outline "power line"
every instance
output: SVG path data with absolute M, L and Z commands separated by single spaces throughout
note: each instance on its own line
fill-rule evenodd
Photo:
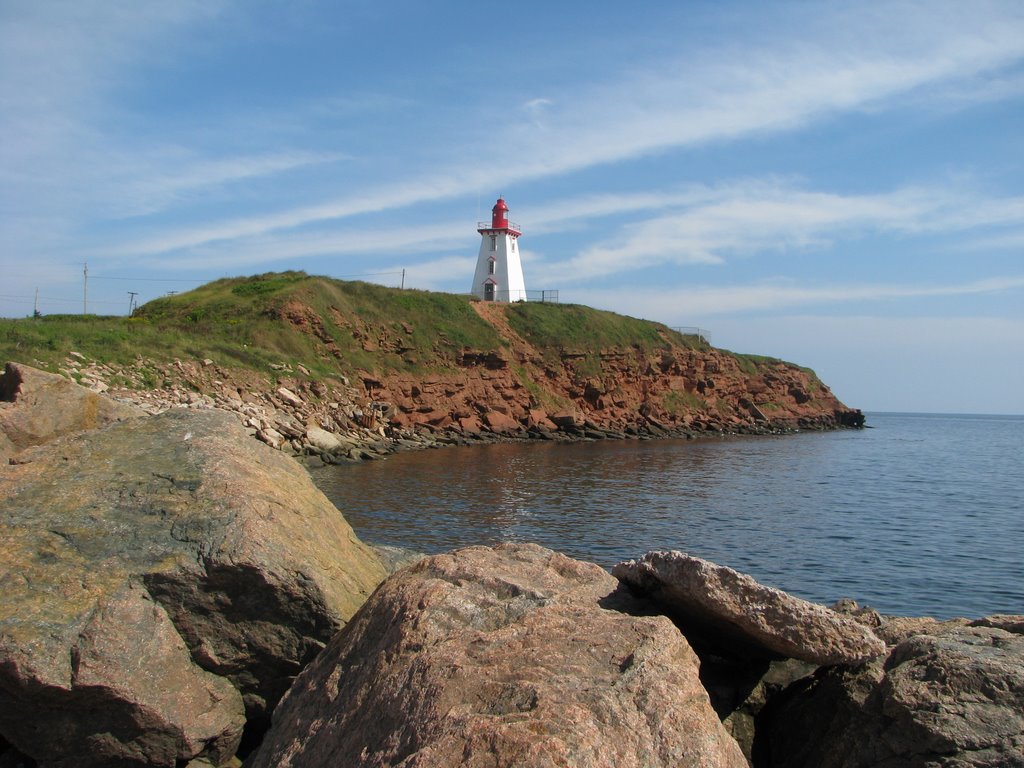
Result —
M 145 282 L 202 283 L 212 282 L 219 278 L 151 278 L 98 275 L 88 274 L 88 280 L 111 280 Z M 332 276 L 336 279 L 344 279 L 356 277 L 375 276 L 400 275 L 405 270 L 394 270 L 396 271 L 351 274 Z M 28 276 L 15 273 L 6 273 L 9 278 L 24 278 Z M 87 270 L 87 265 L 83 265 Z
M 15 295 L 0 295 L 0 299 L 7 300 L 15 300 L 34 301 L 32 300 L 73 304 L 79 302 L 79 299 L 74 299 L 43 296 Z M 116 302 L 110 301 L 93 301 L 92 304 L 113 305 L 124 305 L 121 301 Z
M 155 278 L 140 278 L 113 276 L 92 276 L 91 279 L 131 281 L 144 282 L 168 282 L 201 283 L 211 282 L 209 280 L 201 279 Z
M 397 275 L 404 274 L 405 270 L 399 271 L 382 272 L 372 273 L 366 273 L 343 275 L 335 276 L 335 279 L 342 279 L 355 277 L 372 276 Z
M 87 263 L 83 263 L 83 287 L 82 302 L 83 314 L 88 314 L 88 280 L 102 280 L 144 282 L 201 284 L 211 282 L 217 278 L 196 279 L 192 278 L 153 278 L 99 275 L 89 274 Z M 38 311 L 39 301 L 68 304 L 75 303 L 77 300 L 64 297 L 40 296 L 37 288 L 34 296 L 9 294 L 0 295 L 0 299 L 11 301 L 32 301 L 34 311 Z M 401 270 L 367 273 L 358 273 L 330 276 L 334 279 L 346 279 L 366 277 L 393 276 L 400 276 L 401 285 L 404 289 L 407 270 Z M 136 304 L 135 298 L 140 293 L 136 291 L 129 291 L 130 297 L 129 317 Z M 94 300 L 92 305 L 115 306 L 122 303 L 108 300 Z M 29 276 L 8 273 L 8 277 L 24 279 Z

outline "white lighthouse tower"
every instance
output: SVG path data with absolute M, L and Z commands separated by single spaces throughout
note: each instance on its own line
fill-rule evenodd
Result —
M 491 222 L 478 222 L 478 230 L 482 238 L 471 293 L 483 300 L 503 302 L 526 301 L 527 297 L 517 240 L 521 234 L 519 226 L 508 221 L 508 207 L 503 198 L 499 198 L 493 208 Z

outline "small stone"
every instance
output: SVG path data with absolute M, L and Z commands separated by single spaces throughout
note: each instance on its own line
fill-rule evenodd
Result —
M 331 433 L 319 427 L 311 427 L 306 430 L 305 438 L 308 443 L 319 451 L 330 453 L 338 451 L 343 447 L 343 442 Z
M 272 428 L 261 428 L 256 431 L 256 436 L 259 440 L 276 449 L 281 447 L 285 440 L 284 436 Z
M 287 404 L 294 407 L 301 407 L 305 402 L 293 392 L 285 387 L 281 387 L 276 390 L 276 394 Z

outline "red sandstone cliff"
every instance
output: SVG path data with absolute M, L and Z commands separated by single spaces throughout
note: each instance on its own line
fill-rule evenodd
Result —
M 298 276 L 300 288 L 254 313 L 252 306 L 238 311 L 280 342 L 262 349 L 290 361 L 271 365 L 270 378 L 257 367 L 230 365 L 231 354 L 210 350 L 211 357 L 166 360 L 137 358 L 133 364 L 121 365 L 70 352 L 59 369 L 66 376 L 155 412 L 172 406 L 217 407 L 236 412 L 247 427 L 265 443 L 297 452 L 364 457 L 367 445 L 387 450 L 433 441 L 496 436 L 570 437 L 756 432 L 862 425 L 863 415 L 844 406 L 811 370 L 778 360 L 732 354 L 657 324 L 572 305 L 515 305 L 475 302 L 452 296 L 361 287 Z M 347 286 L 370 295 L 361 306 L 340 291 Z M 177 312 L 191 318 L 211 311 L 188 304 Z M 155 311 L 147 322 L 174 322 Z M 229 330 L 238 328 L 237 316 L 224 321 Z M 215 337 L 219 327 L 215 323 L 204 333 Z
M 507 346 L 498 350 L 462 350 L 452 371 L 427 376 L 366 374 L 362 379 L 371 400 L 387 405 L 386 418 L 399 428 L 426 425 L 436 429 L 506 432 L 533 427 L 543 430 L 589 426 L 615 432 L 649 429 L 708 431 L 754 431 L 766 429 L 822 428 L 859 424 L 859 412 L 848 410 L 811 371 L 783 361 L 744 358 L 712 348 L 692 349 L 675 342 L 670 333 L 663 333 L 664 347 L 653 353 L 629 347 L 601 349 L 597 366 L 593 356 L 562 349 L 553 363 L 549 350 L 538 350 L 512 329 L 506 316 L 509 305 L 476 302 L 473 309 L 493 326 Z

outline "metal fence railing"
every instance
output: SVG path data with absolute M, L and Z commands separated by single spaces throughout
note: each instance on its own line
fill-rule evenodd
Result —
M 550 303 L 559 303 L 559 290 L 530 290 L 522 291 L 496 290 L 486 296 L 484 300 L 491 300 L 499 302 L 509 302 L 526 301 Z
M 705 329 L 694 327 L 671 327 L 672 330 L 683 335 L 695 336 L 702 342 L 711 345 L 711 339 L 710 332 Z

